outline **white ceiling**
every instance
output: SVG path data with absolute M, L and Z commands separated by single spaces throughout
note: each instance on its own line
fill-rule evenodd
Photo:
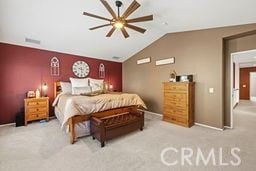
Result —
M 240 68 L 256 67 L 256 50 L 252 50 L 248 51 L 240 52 L 233 54 L 233 60 L 234 62 L 239 64 Z
M 99 0 L 0 0 L 0 42 L 8 43 L 49 50 L 109 60 L 113 60 L 113 56 L 121 57 L 120 62 L 124 61 L 167 33 L 217 27 L 252 23 L 256 23 L 256 12 L 255 8 L 256 4 L 256 0 L 161 0 L 137 0 L 142 5 L 130 18 L 152 14 L 154 15 L 154 21 L 135 24 L 147 28 L 147 33 L 143 34 L 129 30 L 130 38 L 124 39 L 122 34 L 117 30 L 110 39 L 105 37 L 110 28 L 104 28 L 93 31 L 88 30 L 88 28 L 106 23 L 100 20 L 87 17 L 82 15 L 83 11 L 92 13 L 111 18 L 109 14 Z M 25 42 L 25 37 L 42 41 L 40 45 Z M 122 9 L 123 12 L 133 0 L 123 0 L 124 6 Z M 114 9 L 115 0 L 107 0 Z M 169 25 L 163 24 L 165 21 Z
M 252 67 L 256 67 L 256 62 L 251 62 L 247 63 L 240 63 L 239 67 L 240 65 L 240 68 L 247 68 Z

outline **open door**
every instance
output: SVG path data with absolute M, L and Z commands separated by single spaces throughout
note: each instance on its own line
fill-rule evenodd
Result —
M 256 72 L 251 72 L 250 75 L 250 99 L 251 101 L 255 101 L 256 103 Z

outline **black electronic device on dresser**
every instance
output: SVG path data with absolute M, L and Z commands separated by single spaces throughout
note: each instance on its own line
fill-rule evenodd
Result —
M 193 82 L 193 75 L 179 75 L 177 76 L 176 77 L 176 82 Z

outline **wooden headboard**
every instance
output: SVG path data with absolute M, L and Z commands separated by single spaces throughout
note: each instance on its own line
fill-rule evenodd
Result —
M 55 98 L 62 92 L 60 82 L 58 81 L 56 82 L 54 82 L 54 98 Z

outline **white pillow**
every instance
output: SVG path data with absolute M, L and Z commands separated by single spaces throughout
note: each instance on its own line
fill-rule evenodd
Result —
M 104 90 L 104 80 L 98 79 L 89 78 L 90 86 L 92 87 L 92 91 L 99 91 Z
M 78 95 L 90 93 L 92 92 L 91 87 L 87 86 L 88 87 L 75 87 L 74 86 L 72 95 Z
M 68 93 L 72 93 L 72 87 L 70 82 L 60 82 L 62 92 L 65 94 Z
M 80 79 L 74 78 L 70 78 L 71 83 L 72 87 L 72 94 L 74 94 L 74 88 L 77 87 L 88 87 L 89 85 L 89 81 L 88 83 L 89 79 L 88 78 Z

